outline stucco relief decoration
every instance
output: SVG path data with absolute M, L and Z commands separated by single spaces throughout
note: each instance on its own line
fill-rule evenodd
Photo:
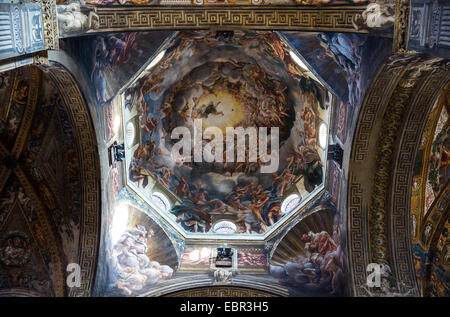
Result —
M 69 35 L 78 34 L 85 32 L 89 30 L 96 30 L 99 26 L 99 19 L 98 15 L 94 12 L 89 10 L 83 9 L 78 2 L 73 2 L 57 6 L 57 12 L 59 35 L 62 37 Z

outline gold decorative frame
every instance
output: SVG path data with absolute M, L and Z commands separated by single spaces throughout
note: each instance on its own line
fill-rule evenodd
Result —
M 367 30 L 355 30 L 352 22 L 355 16 L 361 14 L 365 9 L 366 5 L 327 6 L 323 7 L 309 6 L 218 6 L 144 6 L 137 7 L 117 6 L 99 6 L 90 8 L 99 16 L 99 27 L 88 31 L 86 33 L 109 32 L 179 29 L 226 29 L 297 30 L 347 32 L 367 33 Z

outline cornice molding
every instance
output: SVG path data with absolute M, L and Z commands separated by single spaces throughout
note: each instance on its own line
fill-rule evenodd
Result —
M 367 6 L 326 6 L 322 7 L 308 6 L 142 6 L 138 7 L 132 6 L 99 6 L 90 8 L 98 17 L 98 27 L 88 30 L 87 33 L 108 32 L 180 29 L 260 29 L 326 31 L 367 33 L 367 29 L 356 31 L 352 22 L 355 16 L 362 14 Z

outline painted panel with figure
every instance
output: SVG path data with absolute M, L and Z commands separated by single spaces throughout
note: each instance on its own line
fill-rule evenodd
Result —
M 326 200 L 314 206 L 310 215 L 293 227 L 283 238 L 276 248 L 270 262 L 270 274 L 282 284 L 287 286 L 293 296 L 344 296 L 346 286 L 346 239 L 342 215 L 327 198 Z
M 99 279 L 102 280 L 102 287 L 99 291 L 101 296 L 136 296 L 144 293 L 152 288 L 157 286 L 160 282 L 171 278 L 174 272 L 178 267 L 178 257 L 171 241 L 161 227 L 157 224 L 139 207 L 127 200 L 123 200 L 120 195 L 108 217 L 107 222 L 108 230 L 104 236 L 105 258 Z
M 109 122 L 105 127 L 103 121 L 104 116 L 103 112 L 109 110 L 112 100 L 123 86 L 127 84 L 146 62 L 172 32 L 168 31 L 159 31 L 155 32 L 150 32 L 110 33 L 103 35 L 98 35 L 70 38 L 61 40 L 61 49 L 65 50 L 71 56 L 78 62 L 86 85 L 94 97 L 94 108 L 99 119 L 100 129 L 105 140 L 110 139 Z M 104 105 L 109 108 L 106 110 L 102 109 Z

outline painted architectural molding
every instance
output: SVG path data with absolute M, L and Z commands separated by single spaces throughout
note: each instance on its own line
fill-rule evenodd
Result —
M 203 287 L 187 290 L 180 291 L 165 295 L 168 297 L 276 297 L 278 296 L 267 292 L 242 287 L 230 286 L 215 286 L 213 287 Z
M 3 160 L 0 164 L 0 174 L 2 178 L 0 185 L 0 190 L 4 191 L 6 183 L 13 184 L 17 180 L 18 193 L 13 195 L 16 207 L 21 211 L 25 223 L 33 237 L 35 245 L 39 248 L 40 253 L 47 257 L 48 273 L 51 280 L 46 282 L 48 286 L 40 288 L 48 295 L 61 296 L 66 296 L 63 252 L 60 241 L 57 239 L 58 235 L 49 216 L 45 201 L 39 190 L 35 185 L 28 173 L 29 166 L 25 158 L 27 150 L 27 143 L 38 106 L 42 74 L 37 68 L 29 68 L 23 71 L 21 79 L 18 75 L 14 80 L 14 89 L 12 100 L 2 100 L 8 108 L 8 113 L 11 109 L 12 101 L 25 107 L 23 115 L 15 137 L 9 147 L 2 139 L 0 147 L 0 156 Z M 1 261 L 5 266 L 9 265 L 8 260 L 12 260 L 13 266 L 23 267 L 29 260 L 25 254 L 21 257 L 12 256 L 8 259 L 7 253 L 2 251 L 3 257 Z M 0 220 L 0 227 L 4 230 L 9 217 L 2 216 Z M 30 246 L 29 241 L 24 232 L 17 231 L 26 245 Z M 8 232 L 2 232 L 2 239 L 8 237 Z M 8 190 L 12 193 L 15 185 L 12 185 Z M 21 263 L 13 263 L 21 260 Z
M 410 8 L 409 0 L 396 0 L 395 15 L 394 35 L 393 52 L 396 53 L 407 53 L 408 32 L 409 18 L 409 6 Z
M 417 89 L 421 93 L 414 95 L 409 108 L 404 115 L 402 132 L 399 139 L 393 161 L 394 163 L 390 188 L 388 195 L 388 218 L 390 237 L 389 245 L 391 250 L 391 268 L 396 274 L 398 280 L 403 282 L 405 289 L 412 289 L 417 288 L 414 278 L 411 272 L 414 272 L 414 265 L 411 253 L 413 246 L 411 242 L 411 234 L 412 228 L 410 199 L 414 181 L 413 178 L 414 162 L 415 156 L 418 152 L 421 134 L 425 127 L 426 122 L 422 119 L 427 116 L 433 106 L 433 102 L 441 91 L 450 78 L 448 71 L 449 65 L 439 59 L 430 60 L 428 66 L 426 62 L 420 65 L 428 73 Z
M 158 287 L 140 296 L 143 297 L 155 297 L 164 296 L 171 297 L 173 296 L 208 297 L 207 294 L 201 294 L 195 295 L 195 290 L 202 289 L 209 289 L 213 291 L 209 296 L 220 297 L 229 297 L 250 296 L 248 295 L 238 295 L 238 293 L 228 293 L 228 295 L 220 295 L 220 293 L 214 293 L 214 290 L 225 289 L 241 289 L 243 288 L 249 291 L 262 294 L 267 293 L 271 294 L 273 296 L 288 296 L 289 294 L 288 290 L 283 286 L 278 284 L 275 280 L 266 275 L 241 275 L 233 276 L 231 280 L 225 285 L 215 284 L 215 280 L 213 274 L 197 274 L 195 275 L 188 275 L 165 281 Z M 262 295 L 253 295 L 257 297 Z
M 44 35 L 45 49 L 59 49 L 58 27 L 56 7 L 56 0 L 41 0 L 42 12 L 42 18 Z
M 316 6 L 339 5 L 357 5 L 366 4 L 374 0 L 84 0 L 84 3 L 96 5 L 146 5 L 153 6 L 157 5 L 168 6 L 175 6 L 179 5 L 188 6 L 251 6 L 271 5 L 284 6 L 288 5 L 307 6 Z
M 319 8 L 315 6 L 280 6 L 231 6 L 227 7 L 209 6 L 149 6 L 145 7 L 113 6 L 79 7 L 77 3 L 58 7 L 58 15 L 60 36 L 64 37 L 87 33 L 133 31 L 184 29 L 250 29 L 304 30 L 367 33 L 367 30 L 355 30 L 353 21 L 364 12 L 366 6 L 328 6 Z
M 81 286 L 69 289 L 69 296 L 90 296 L 93 286 L 97 263 L 97 255 L 100 238 L 100 202 L 101 198 L 100 187 L 100 166 L 97 148 L 96 136 L 88 108 L 79 87 L 70 73 L 59 64 L 53 63 L 48 66 L 43 68 L 54 81 L 56 86 L 61 93 L 63 101 L 69 110 L 72 122 L 77 133 L 77 151 L 80 155 L 80 166 L 82 190 L 82 212 L 80 228 L 80 246 L 78 252 L 78 263 L 81 268 Z
M 45 47 L 44 39 L 45 39 L 43 28 L 43 19 L 41 11 L 41 4 L 37 3 L 0 3 L 0 32 L 1 36 L 0 47 L 0 60 L 27 54 L 43 50 Z
M 416 144 L 420 139 L 424 123 L 423 118 L 431 106 L 429 100 L 434 99 L 448 79 L 448 66 L 440 59 L 428 59 L 416 54 L 393 55 L 381 69 L 371 86 L 362 107 L 350 160 L 348 206 L 349 216 L 348 229 L 350 266 L 352 273 L 354 295 L 365 295 L 362 288 L 365 284 L 366 266 L 370 263 L 389 264 L 401 294 L 417 296 L 418 292 L 413 271 L 410 240 L 409 190 L 412 182 L 413 157 L 417 148 Z M 395 167 L 390 162 L 395 162 L 400 166 Z M 404 155 L 412 155 L 410 161 Z

